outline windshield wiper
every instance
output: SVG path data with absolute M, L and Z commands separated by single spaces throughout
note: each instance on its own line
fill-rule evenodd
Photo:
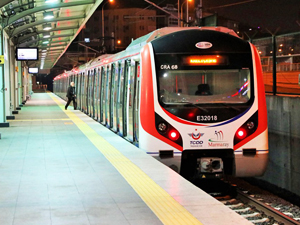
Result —
M 235 110 L 239 112 L 241 112 L 241 109 L 238 108 L 224 103 L 218 103 L 220 104 L 227 107 Z
M 200 106 L 195 104 L 191 102 L 181 102 L 179 103 L 184 103 L 185 107 L 187 105 L 191 105 L 196 107 L 206 112 L 208 112 L 208 110 L 202 107 L 200 107 Z

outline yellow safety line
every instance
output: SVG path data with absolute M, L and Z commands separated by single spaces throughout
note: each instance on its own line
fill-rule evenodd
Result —
M 148 206 L 153 211 L 163 224 L 179 224 L 186 225 L 195 224 L 202 225 L 202 223 L 198 220 L 163 189 L 157 184 L 146 174 L 113 146 L 98 134 L 77 116 L 72 111 L 64 110 L 64 107 L 61 103 L 53 94 L 49 94 L 54 101 L 58 104 L 60 108 L 64 111 L 83 133 L 94 145 L 109 161 L 119 172 Z
M 66 118 L 64 119 L 31 119 L 17 120 L 9 120 L 9 122 L 24 122 L 22 121 L 26 122 L 28 121 L 35 122 L 47 121 L 58 120 L 67 121 L 71 120 L 70 118 Z

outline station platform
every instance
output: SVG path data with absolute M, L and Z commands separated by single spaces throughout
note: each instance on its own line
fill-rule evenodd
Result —
M 80 111 L 69 106 L 68 110 L 64 110 L 65 101 L 50 93 L 35 93 L 17 115 L 15 120 L 9 120 L 10 128 L 0 128 L 0 225 L 107 225 L 178 224 L 190 225 L 194 224 L 213 225 L 252 224 L 183 178 L 175 172 L 109 130 Z

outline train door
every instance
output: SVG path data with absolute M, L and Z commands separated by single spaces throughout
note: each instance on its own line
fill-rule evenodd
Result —
M 97 106 L 98 113 L 98 117 L 97 117 L 99 122 L 101 122 L 101 89 L 102 91 L 101 87 L 102 83 L 101 68 L 97 68 L 98 74 L 98 92 L 97 96 L 98 108 Z
M 105 125 L 106 124 L 105 111 L 105 98 L 106 90 L 105 92 L 106 88 L 105 89 L 106 85 L 106 68 L 104 65 L 101 69 L 101 87 L 100 104 L 100 122 Z
M 125 62 L 124 71 L 124 87 L 123 104 L 123 111 L 122 109 L 123 115 L 123 135 L 127 140 L 128 132 L 128 117 L 129 93 L 129 85 L 130 79 L 129 81 L 130 67 L 130 60 L 126 60 Z
M 116 64 L 112 64 L 111 79 L 111 84 L 110 107 L 110 114 L 111 126 L 112 130 L 116 132 L 117 130 L 117 125 L 116 108 L 117 100 L 118 82 L 117 84 L 118 79 L 117 66 Z
M 87 100 L 86 102 L 87 96 L 87 76 L 85 72 L 82 73 L 83 79 L 83 87 L 82 92 L 83 90 L 82 101 L 83 105 L 82 106 L 83 112 L 85 112 L 86 114 L 87 110 Z
M 106 123 L 107 127 L 111 128 L 110 113 L 110 104 L 111 84 L 111 66 L 108 66 L 107 69 L 106 83 L 105 104 L 105 113 Z
M 80 109 L 81 108 L 80 103 L 80 91 L 81 91 L 80 87 L 80 83 L 81 77 L 79 72 L 76 76 L 77 83 L 76 84 L 76 92 L 77 100 L 76 98 L 77 104 L 77 109 Z
M 134 98 L 134 103 L 133 122 L 133 135 L 135 144 L 138 145 L 139 137 L 139 102 L 140 84 L 140 63 L 138 62 L 136 62 L 135 67 L 135 79 Z
M 124 126 L 123 127 L 124 121 L 123 110 L 124 92 L 124 83 L 125 85 L 124 78 L 124 71 L 125 63 L 123 60 L 123 62 L 118 64 L 118 85 L 117 104 L 117 122 L 118 132 L 120 136 L 123 136 L 124 132 L 123 130 Z
M 95 78 L 94 74 L 94 70 L 90 70 L 89 79 L 89 116 L 94 117 L 94 109 L 93 111 L 94 103 L 94 76 Z
M 87 72 L 87 77 L 86 75 L 87 80 L 86 91 L 86 104 L 87 108 L 86 110 L 86 114 L 89 115 L 90 109 L 90 92 L 91 88 L 90 85 L 91 75 L 89 69 Z
M 77 102 L 78 100 L 77 104 L 80 110 L 82 110 L 82 97 L 81 99 L 82 95 L 82 73 L 79 73 L 79 78 L 78 76 L 79 81 L 78 88 L 79 86 L 78 91 L 78 93 Z
M 126 125 L 127 130 L 127 134 L 126 138 L 130 141 L 133 142 L 134 140 L 134 106 L 135 94 L 136 70 L 136 65 L 135 61 L 129 61 L 128 76 L 128 88 L 127 86 L 128 91 L 127 95 L 126 104 L 127 111 L 125 115 L 126 115 L 126 121 L 127 127 Z
M 98 70 L 96 67 L 94 70 L 94 96 L 93 113 L 93 118 L 96 120 L 98 120 L 98 93 L 99 85 L 98 78 L 99 80 L 98 74 Z
M 87 73 L 87 80 L 88 78 L 87 87 L 87 115 L 89 115 L 90 117 L 91 113 L 91 94 L 92 88 L 91 84 L 92 78 L 92 72 L 89 70 Z
M 85 98 L 85 102 L 86 108 L 85 113 L 88 114 L 89 114 L 89 103 L 90 89 L 89 85 L 90 79 L 90 71 L 87 71 L 86 74 L 85 91 L 86 93 Z

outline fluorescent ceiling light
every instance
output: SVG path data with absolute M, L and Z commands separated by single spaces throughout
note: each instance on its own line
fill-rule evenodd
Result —
M 43 38 L 49 38 L 51 36 L 50 32 L 45 33 L 43 34 Z
M 45 44 L 48 44 L 49 42 L 50 41 L 46 40 L 41 43 Z
M 59 0 L 45 0 L 45 3 L 54 3 L 58 1 Z
M 49 12 L 44 12 L 43 15 L 44 15 L 44 19 L 48 20 L 54 18 L 54 15 L 52 11 L 47 11 Z
M 43 24 L 43 30 L 51 30 L 52 28 L 51 24 L 49 23 L 45 23 L 47 24 Z

